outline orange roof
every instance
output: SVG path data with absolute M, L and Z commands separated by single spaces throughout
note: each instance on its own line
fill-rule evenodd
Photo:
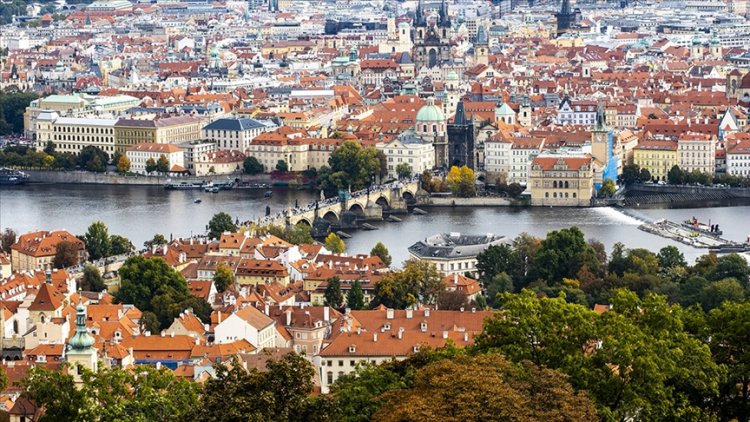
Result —
M 564 163 L 568 171 L 577 171 L 582 169 L 583 167 L 591 164 L 591 157 L 587 155 L 579 157 L 575 156 L 537 156 L 532 161 L 532 166 L 536 165 L 545 171 L 552 171 L 555 165 Z
M 84 242 L 77 238 L 67 231 L 63 230 L 57 231 L 41 231 L 29 233 L 20 236 L 15 244 L 11 248 L 22 254 L 37 257 L 47 257 L 54 256 L 56 252 L 56 245 L 63 241 L 71 242 L 78 251 L 83 251 L 85 248 Z

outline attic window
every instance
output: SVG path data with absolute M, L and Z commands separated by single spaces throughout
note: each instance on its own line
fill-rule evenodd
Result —
M 413 348 L 413 352 L 416 353 L 418 353 L 420 349 L 420 346 L 419 345 L 415 345 Z
M 348 349 L 349 353 L 355 353 L 356 351 L 356 346 L 354 345 L 350 345 Z

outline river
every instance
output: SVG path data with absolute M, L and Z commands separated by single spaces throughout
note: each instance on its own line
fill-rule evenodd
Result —
M 66 229 L 75 234 L 82 234 L 93 221 L 101 220 L 109 227 L 110 233 L 129 237 L 138 248 L 157 232 L 166 236 L 185 237 L 205 231 L 207 223 L 216 212 L 223 211 L 243 221 L 264 214 L 268 204 L 273 214 L 298 202 L 300 206 L 311 201 L 315 196 L 308 192 L 276 188 L 271 199 L 265 199 L 263 190 L 236 189 L 213 194 L 200 191 L 166 191 L 162 188 L 145 186 L 32 184 L 21 187 L 0 187 L 0 228 L 10 227 L 21 233 L 36 230 Z M 618 241 L 629 247 L 643 247 L 656 251 L 663 246 L 672 245 L 679 247 L 690 261 L 705 252 L 638 230 L 638 221 L 610 208 L 430 208 L 427 215 L 407 215 L 401 223 L 377 222 L 378 230 L 354 232 L 352 238 L 346 240 L 348 253 L 366 253 L 380 240 L 387 246 L 397 264 L 408 258 L 407 246 L 438 232 L 491 233 L 513 237 L 523 232 L 542 237 L 550 230 L 579 226 L 588 238 L 599 239 L 609 248 Z M 727 239 L 743 242 L 750 233 L 750 202 L 743 205 L 672 209 L 660 208 L 638 209 L 632 211 L 652 219 L 666 218 L 675 222 L 695 216 L 702 221 L 720 224 Z M 202 203 L 194 203 L 195 199 L 201 199 Z

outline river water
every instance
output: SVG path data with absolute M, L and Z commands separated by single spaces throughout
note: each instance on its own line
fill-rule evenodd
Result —
M 200 191 L 166 191 L 160 187 L 101 185 L 69 185 L 33 184 L 20 187 L 0 187 L 0 228 L 11 227 L 20 233 L 36 230 L 66 229 L 75 234 L 82 234 L 93 221 L 101 220 L 109 227 L 110 233 L 129 237 L 138 248 L 156 233 L 177 237 L 185 237 L 205 231 L 207 223 L 216 212 L 223 211 L 242 221 L 264 214 L 268 204 L 273 214 L 298 202 L 300 207 L 314 199 L 310 192 L 274 188 L 273 198 L 265 199 L 263 190 L 236 189 L 213 194 Z M 513 237 L 523 232 L 542 237 L 549 231 L 574 226 L 580 227 L 587 237 L 599 239 L 609 248 L 618 241 L 629 247 L 644 247 L 655 251 L 666 245 L 678 246 L 690 261 L 705 252 L 638 230 L 638 221 L 611 208 L 430 208 L 425 216 L 405 215 L 401 223 L 377 222 L 378 230 L 356 232 L 346 241 L 348 253 L 366 253 L 380 240 L 387 246 L 397 264 L 408 258 L 407 247 L 417 241 L 439 232 L 492 233 Z M 678 209 L 654 208 L 631 210 L 637 214 L 653 219 L 665 218 L 674 221 L 681 221 L 694 216 L 703 221 L 721 224 L 726 239 L 742 241 L 750 234 L 750 202 L 743 205 L 721 204 L 708 208 L 686 208 Z M 202 203 L 193 203 L 200 198 Z

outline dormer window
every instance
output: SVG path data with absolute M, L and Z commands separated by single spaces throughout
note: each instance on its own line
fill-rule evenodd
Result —
M 413 352 L 416 353 L 418 353 L 420 349 L 420 346 L 419 345 L 415 345 L 413 348 Z
M 356 351 L 356 346 L 354 345 L 350 345 L 348 349 L 349 353 L 355 353 Z
M 422 322 L 420 325 L 420 328 L 422 332 L 426 332 L 427 330 L 427 324 L 426 322 Z

